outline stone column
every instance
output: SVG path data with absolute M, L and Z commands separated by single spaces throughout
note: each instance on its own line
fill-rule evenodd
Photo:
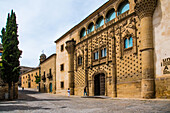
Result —
M 114 37 L 112 40 L 112 62 L 111 66 L 112 68 L 111 69 L 112 77 L 113 91 L 113 97 L 117 97 L 117 85 L 116 87 L 117 83 L 116 70 L 116 41 Z
M 74 39 L 70 40 L 66 42 L 66 47 L 65 47 L 68 53 L 68 82 L 70 90 L 70 94 L 73 95 L 74 95 L 74 53 L 75 45 L 76 41 L 75 43 Z
M 141 20 L 141 38 L 142 46 L 141 50 L 142 54 L 142 75 L 141 90 L 141 94 L 142 98 L 154 98 L 155 96 L 155 85 L 154 68 L 154 58 L 153 51 L 154 53 L 153 40 L 153 30 L 152 17 L 156 6 L 157 0 L 137 0 L 135 8 L 135 10 L 137 14 Z
M 84 57 L 85 59 L 84 61 L 85 63 L 84 62 L 85 66 L 84 65 L 85 69 L 84 67 L 85 71 L 85 87 L 88 87 L 86 88 L 87 92 L 87 96 L 89 96 L 89 91 L 88 78 L 88 67 L 87 69 L 88 63 L 88 43 L 86 43 L 85 47 L 84 51 L 85 50 L 84 56 L 86 57 Z

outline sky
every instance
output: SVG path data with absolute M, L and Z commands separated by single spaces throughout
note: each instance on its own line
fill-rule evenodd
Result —
M 59 38 L 70 29 L 76 25 L 101 6 L 109 0 L 0 0 L 0 30 L 4 27 L 6 26 L 7 14 L 11 12 L 12 8 L 16 14 L 17 18 L 19 41 L 19 49 L 22 50 L 22 54 L 20 60 L 20 65 L 22 66 L 37 67 L 39 64 L 39 59 L 40 55 L 44 52 L 45 53 L 47 57 L 54 53 L 56 53 L 56 46 L 54 42 L 56 40 Z

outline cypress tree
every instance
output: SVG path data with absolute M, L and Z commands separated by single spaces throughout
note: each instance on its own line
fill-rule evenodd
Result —
M 11 14 L 12 15 L 8 14 L 8 16 L 6 26 L 6 30 L 4 27 L 1 32 L 2 34 L 2 44 L 3 48 L 2 61 L 2 73 L 1 78 L 2 78 L 4 82 L 8 83 L 8 96 L 9 100 L 11 97 L 10 93 L 12 84 L 12 82 L 14 87 L 15 87 L 15 83 L 18 82 L 19 76 L 19 70 L 20 72 L 19 64 L 19 60 L 21 53 L 19 50 L 18 45 L 19 44 L 17 32 L 18 27 L 17 26 L 16 20 L 16 16 L 12 9 Z M 15 88 L 13 88 L 13 96 L 15 99 Z

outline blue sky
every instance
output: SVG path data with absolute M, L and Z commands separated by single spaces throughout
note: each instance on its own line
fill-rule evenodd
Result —
M 39 57 L 42 53 L 43 49 L 47 57 L 56 52 L 56 46 L 54 42 L 57 39 L 70 29 L 80 22 L 90 14 L 98 8 L 108 1 L 109 0 L 0 0 L 0 29 L 6 25 L 7 14 L 13 9 L 16 14 L 17 18 L 17 23 L 19 24 L 18 28 L 19 42 L 20 40 L 19 48 L 23 51 L 22 56 L 21 60 L 20 58 L 20 63 L 22 66 L 26 66 L 35 67 L 39 65 Z

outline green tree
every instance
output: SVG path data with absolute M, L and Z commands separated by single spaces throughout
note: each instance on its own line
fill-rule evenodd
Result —
M 36 84 L 40 84 L 39 83 L 41 80 L 40 76 L 37 75 L 35 76 L 36 80 L 35 79 Z
M 2 78 L 4 82 L 8 83 L 8 97 L 10 100 L 11 96 L 10 93 L 12 84 L 13 82 L 13 86 L 15 87 L 15 83 L 18 82 L 19 77 L 19 73 L 20 69 L 19 67 L 20 63 L 19 60 L 21 53 L 19 50 L 18 45 L 19 44 L 17 32 L 18 27 L 17 26 L 16 20 L 16 16 L 12 9 L 11 14 L 12 15 L 8 14 L 8 16 L 6 26 L 6 30 L 4 27 L 1 32 L 2 34 L 2 44 L 3 48 L 2 61 L 2 70 L 1 68 L 2 73 L 1 78 Z M 15 99 L 15 88 L 14 88 L 13 89 L 13 96 Z

